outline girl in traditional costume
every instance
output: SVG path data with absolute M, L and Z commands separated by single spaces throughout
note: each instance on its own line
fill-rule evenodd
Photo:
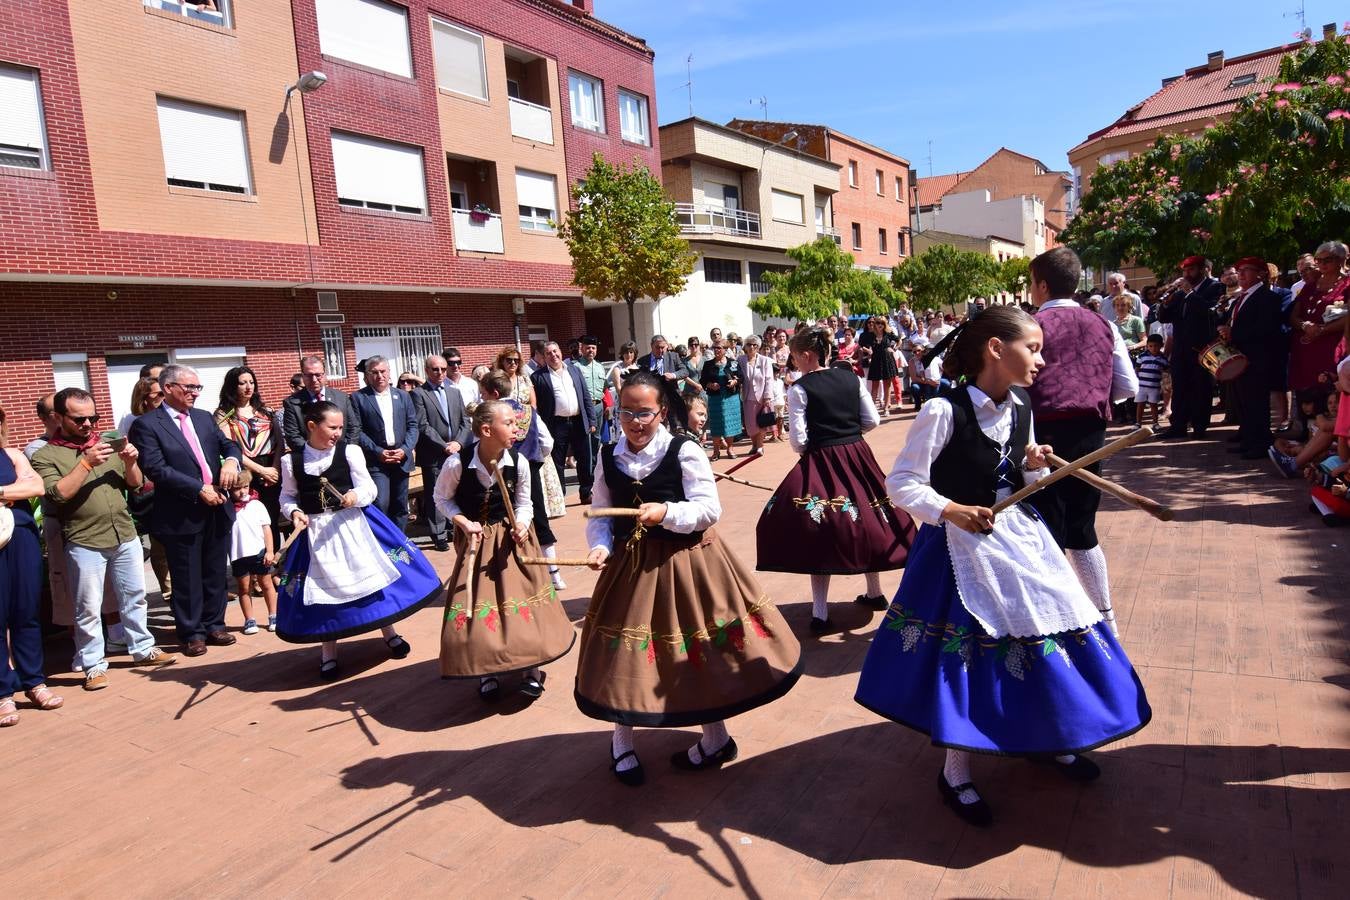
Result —
M 380 628 L 393 659 L 408 657 L 410 646 L 392 626 L 441 594 L 441 581 L 424 555 L 373 503 L 377 493 L 358 445 L 342 443 L 344 417 L 337 405 L 324 401 L 305 407 L 306 445 L 282 457 L 281 511 L 298 528 L 305 528 L 288 555 L 280 580 L 277 615 L 277 637 L 292 643 L 322 642 L 320 676 L 327 681 L 338 676 L 336 640 Z
M 1099 769 L 1083 752 L 1133 733 L 1149 722 L 1151 712 L 1140 682 L 1124 652 L 1042 522 L 1028 509 L 1015 505 L 993 517 L 992 505 L 1044 473 L 1049 446 L 1036 445 L 1027 387 L 1043 363 L 1040 353 L 1042 334 L 1034 319 L 1015 306 L 994 306 L 966 325 L 946 356 L 944 373 L 967 381 L 923 405 L 886 483 L 893 501 L 923 523 L 898 592 L 867 654 L 855 699 L 870 710 L 930 736 L 933 744 L 949 749 L 937 785 L 945 801 L 968 823 L 988 825 L 992 815 L 970 780 L 969 753 L 1024 756 L 1050 764 L 1069 777 L 1083 782 L 1098 777 Z
M 758 570 L 810 574 L 813 601 L 811 631 L 820 635 L 834 628 L 828 617 L 828 593 L 831 575 L 865 574 L 867 591 L 854 601 L 877 611 L 887 608 L 878 573 L 904 567 L 916 528 L 908 515 L 894 508 L 884 489 L 884 476 L 862 434 L 879 425 L 879 414 L 863 382 L 851 370 L 827 367 L 834 344 L 830 330 L 819 326 L 798 332 L 790 341 L 792 359 L 802 376 L 787 390 L 788 442 L 802 456 L 771 497 L 757 523 Z
M 698 441 L 666 430 L 664 390 L 659 376 L 644 370 L 627 376 L 618 402 L 623 435 L 616 444 L 603 447 L 595 472 L 593 508 L 622 507 L 637 510 L 636 516 L 592 517 L 587 526 L 591 568 L 602 570 L 583 626 L 575 694 L 579 709 L 590 717 L 616 723 L 611 746 L 611 767 L 619 781 L 632 787 L 644 782 L 644 772 L 634 748 L 633 726 L 703 727 L 702 739 L 670 759 L 675 768 L 686 770 L 716 769 L 736 758 L 738 750 L 723 721 L 784 695 L 800 676 L 800 648 L 788 627 L 746 567 L 733 557 L 712 528 L 722 514 L 711 467 Z
M 446 459 L 432 494 L 438 510 L 454 524 L 458 558 L 448 584 L 446 616 L 442 624 L 440 664 L 443 678 L 479 678 L 480 699 L 493 702 L 500 697 L 499 676 L 523 672 L 520 692 L 533 700 L 542 694 L 544 676 L 540 667 L 568 653 L 577 635 L 542 567 L 521 564 L 519 554 L 539 557 L 539 545 L 532 531 L 531 468 L 522 454 L 512 448 L 518 437 L 517 411 L 504 400 L 484 400 L 475 410 L 471 421 L 476 442 Z

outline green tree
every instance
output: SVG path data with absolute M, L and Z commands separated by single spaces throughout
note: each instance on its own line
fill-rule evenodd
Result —
M 765 277 L 771 286 L 769 293 L 750 299 L 749 308 L 762 317 L 813 320 L 837 313 L 845 303 L 852 313 L 884 313 L 898 304 L 899 296 L 883 277 L 871 271 L 855 269 L 852 255 L 842 250 L 831 237 L 823 236 L 812 242 L 788 249 L 785 254 L 798 264 L 790 271 L 778 273 L 766 272 Z
M 1019 297 L 1028 288 L 1030 281 L 1030 259 L 1026 257 L 1011 257 L 1000 263 L 996 281 L 1000 291 L 1013 294 Z
M 894 287 L 909 297 L 910 305 L 917 309 L 939 309 L 945 302 L 955 311 L 957 304 L 966 302 L 970 297 L 985 296 L 999 291 L 999 263 L 987 254 L 974 251 L 965 251 L 947 244 L 935 244 L 924 251 L 903 261 L 893 269 L 891 279 Z
M 1279 74 L 1268 90 L 1245 97 L 1230 119 L 1192 137 L 1163 136 L 1143 153 L 1095 172 L 1078 214 L 1060 237 L 1089 262 L 1108 268 L 1130 258 L 1159 273 L 1169 271 L 1187 254 L 1202 253 L 1219 260 L 1254 254 L 1287 264 L 1299 252 L 1350 230 L 1350 179 L 1346 179 L 1346 127 L 1350 120 L 1350 93 L 1347 89 L 1350 46 L 1339 38 L 1308 44 L 1282 58 Z
M 642 165 L 614 166 L 596 154 L 586 176 L 573 186 L 571 193 L 575 208 L 568 211 L 557 231 L 568 247 L 574 270 L 574 282 L 590 298 L 627 303 L 629 315 L 629 339 L 636 342 L 634 307 L 639 298 L 655 299 L 680 293 L 694 267 L 695 256 L 681 235 L 674 214 L 674 205 L 666 197 L 659 181 Z

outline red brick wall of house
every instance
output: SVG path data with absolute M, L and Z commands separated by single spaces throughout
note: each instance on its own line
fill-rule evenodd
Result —
M 1066 222 L 1066 214 L 1051 210 L 1064 210 L 1072 179 L 1060 173 L 1048 172 L 1043 175 L 1036 175 L 1036 163 L 1031 159 L 1006 149 L 1002 149 L 965 176 L 954 188 L 954 192 L 988 189 L 994 201 L 1025 195 L 1040 197 L 1046 208 L 1046 220 L 1062 230 Z
M 909 168 L 831 131 L 829 159 L 841 166 L 839 191 L 833 198 L 835 227 L 840 231 L 843 249 L 852 252 L 858 265 L 873 267 L 893 267 L 900 259 L 901 232 L 909 229 Z M 854 222 L 861 223 L 862 250 L 853 250 L 850 225 Z M 848 183 L 848 165 L 851 160 L 857 162 L 857 187 L 850 187 Z M 878 229 L 886 230 L 886 253 L 881 253 Z M 882 170 L 882 192 L 878 195 L 875 184 L 875 171 Z M 901 178 L 900 200 L 896 200 L 895 177 Z M 905 252 L 909 251 L 906 234 Z

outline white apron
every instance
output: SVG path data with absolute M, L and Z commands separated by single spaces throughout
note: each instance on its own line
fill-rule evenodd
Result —
M 324 604 L 341 604 L 366 597 L 391 585 L 399 578 L 398 571 L 378 544 L 361 507 L 352 507 L 334 512 L 310 515 L 308 530 L 310 558 L 303 594 L 305 605 Z

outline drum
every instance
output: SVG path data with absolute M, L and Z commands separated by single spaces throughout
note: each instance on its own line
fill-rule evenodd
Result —
M 1221 340 L 1216 340 L 1201 351 L 1199 359 L 1202 365 L 1220 382 L 1228 382 L 1240 376 L 1248 366 L 1248 358 L 1229 344 Z

